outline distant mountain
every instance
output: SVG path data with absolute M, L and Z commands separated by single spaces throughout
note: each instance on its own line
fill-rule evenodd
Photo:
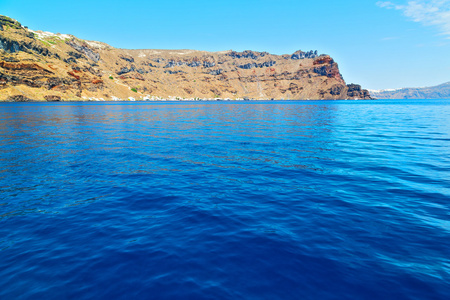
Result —
M 449 82 L 436 86 L 431 87 L 415 88 L 405 88 L 393 90 L 381 90 L 377 91 L 371 90 L 369 91 L 372 97 L 379 99 L 450 99 L 450 82 Z
M 240 52 L 231 51 L 213 52 L 190 50 L 134 50 L 118 49 L 104 43 L 83 40 L 71 35 L 30 30 L 15 20 L 0 15 L 0 101 L 27 101 L 28 99 L 54 101 L 70 100 L 169 99 L 324 99 L 332 100 L 343 99 L 371 99 L 368 91 L 355 84 L 347 85 L 339 71 L 338 65 L 329 55 L 320 55 L 315 51 L 304 52 L 298 51 L 290 55 L 275 55 L 265 52 L 248 51 Z

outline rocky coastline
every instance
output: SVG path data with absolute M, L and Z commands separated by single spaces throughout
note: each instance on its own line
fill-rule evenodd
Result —
M 107 101 L 128 100 L 132 101 L 195 100 L 326 100 L 353 99 L 372 99 L 368 91 L 355 84 L 346 84 L 339 70 L 338 64 L 328 55 L 320 54 L 316 51 L 297 51 L 293 54 L 279 55 L 249 50 L 241 52 L 233 51 L 211 52 L 192 50 L 136 50 L 118 49 L 100 42 L 82 40 L 70 35 L 30 30 L 15 20 L 0 15 L 0 101 Z

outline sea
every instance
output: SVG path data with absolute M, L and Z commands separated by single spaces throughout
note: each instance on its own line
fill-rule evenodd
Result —
M 111 102 L 0 103 L 0 299 L 380 299 L 450 299 L 450 100 L 379 100 L 375 101 Z

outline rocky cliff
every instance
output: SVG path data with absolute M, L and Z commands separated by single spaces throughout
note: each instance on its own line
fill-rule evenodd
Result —
M 188 50 L 133 50 L 117 49 L 103 43 L 82 40 L 70 35 L 28 30 L 17 21 L 0 15 L 0 100 L 25 101 L 30 99 L 51 101 L 68 100 L 167 99 L 345 99 L 371 99 L 369 93 L 357 85 L 347 85 L 339 71 L 338 65 L 329 55 L 318 55 L 317 51 L 298 51 L 290 55 L 275 55 L 265 52 L 248 51 L 240 52 L 233 51 L 211 52 Z

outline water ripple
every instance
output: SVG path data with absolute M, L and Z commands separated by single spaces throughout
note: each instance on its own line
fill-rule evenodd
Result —
M 199 103 L 28 103 L 0 104 L 0 290 L 0 299 L 108 299 L 112 298 L 209 299 L 447 299 L 450 292 L 450 122 L 450 102 L 429 100 L 408 102 L 382 101 Z

